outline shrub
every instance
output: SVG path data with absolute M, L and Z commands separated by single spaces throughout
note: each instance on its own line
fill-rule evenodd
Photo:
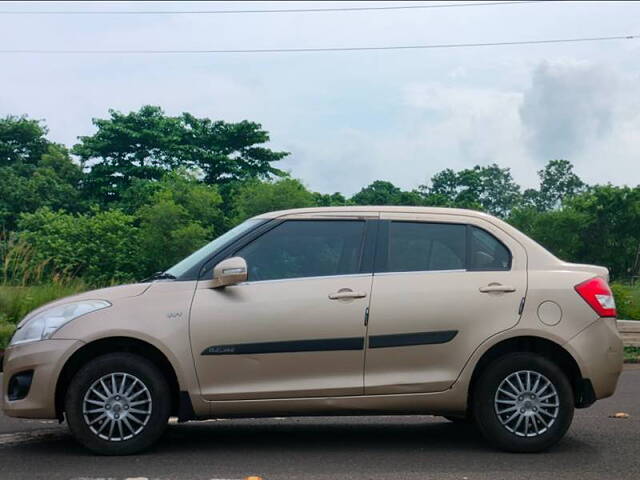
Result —
M 55 212 L 47 208 L 42 208 L 31 214 L 23 214 L 19 221 L 18 242 L 24 242 L 32 251 L 28 257 L 29 268 L 34 269 L 41 264 L 46 275 L 50 278 L 56 275 L 71 277 L 81 277 L 91 284 L 99 285 L 130 281 L 143 275 L 139 260 L 140 252 L 139 230 L 134 224 L 135 218 L 118 210 L 101 211 L 95 210 L 89 214 L 73 215 L 61 211 Z
M 624 363 L 640 363 L 640 347 L 628 346 L 624 346 Z
M 617 312 L 618 319 L 640 320 L 640 285 L 627 285 L 619 283 L 612 283 L 611 288 L 613 292 L 616 304 Z

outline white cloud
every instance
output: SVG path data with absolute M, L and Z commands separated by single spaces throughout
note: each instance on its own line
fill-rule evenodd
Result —
M 478 88 L 452 87 L 436 83 L 412 83 L 403 89 L 401 114 L 390 131 L 372 133 L 358 129 L 344 130 L 330 142 L 313 145 L 312 151 L 307 151 L 308 145 L 297 145 L 294 151 L 299 152 L 289 164 L 295 173 L 306 179 L 312 179 L 311 185 L 324 191 L 340 190 L 351 194 L 368 183 L 378 179 L 389 180 L 405 188 L 413 188 L 426 181 L 435 173 L 444 168 L 467 168 L 477 164 L 497 163 L 503 166 L 510 166 L 517 177 L 526 178 L 533 168 L 523 148 L 522 133 L 518 112 L 522 97 L 520 93 Z M 305 167 L 306 160 L 315 156 L 324 159 L 310 169 Z
M 640 179 L 637 168 L 640 148 L 640 77 L 634 73 L 629 74 L 603 63 L 566 61 L 544 62 L 533 71 L 531 86 L 525 93 L 521 114 L 531 157 L 541 163 L 553 158 L 567 158 L 576 165 L 578 173 L 590 182 L 639 183 Z
M 602 66 L 585 62 L 555 63 L 544 62 L 533 71 L 532 85 L 526 92 L 520 113 L 527 132 L 527 142 L 533 155 L 543 160 L 553 156 L 567 158 L 584 151 L 589 145 L 596 143 L 610 134 L 614 121 L 614 114 L 619 86 L 617 77 L 610 71 Z

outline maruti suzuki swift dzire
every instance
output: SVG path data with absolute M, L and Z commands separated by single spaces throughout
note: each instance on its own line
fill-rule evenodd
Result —
M 564 436 L 577 409 L 613 394 L 622 366 L 622 345 L 616 326 L 616 310 L 605 267 L 563 262 L 528 237 L 497 218 L 474 211 L 419 207 L 337 207 L 289 210 L 264 214 L 243 222 L 149 282 L 91 291 L 55 301 L 28 314 L 20 323 L 4 357 L 4 413 L 15 417 L 65 420 L 76 439 L 94 452 L 112 455 L 136 453 L 151 446 L 162 435 L 170 415 L 184 421 L 210 418 L 308 415 L 429 414 L 475 423 L 487 439 L 500 449 L 532 453 L 549 448 Z

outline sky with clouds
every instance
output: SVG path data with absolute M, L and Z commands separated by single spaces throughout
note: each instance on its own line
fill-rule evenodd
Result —
M 590 183 L 640 184 L 640 39 L 586 43 L 510 46 L 430 50 L 194 55 L 54 55 L 0 54 L 0 116 L 25 114 L 46 120 L 52 139 L 73 146 L 77 136 L 93 133 L 92 117 L 105 117 L 109 108 L 130 112 L 146 104 L 161 105 L 169 115 L 184 112 L 229 121 L 247 119 L 259 122 L 271 133 L 271 147 L 292 153 L 278 165 L 316 191 L 353 193 L 374 180 L 384 179 L 408 189 L 417 187 L 442 168 L 465 168 L 494 162 L 511 169 L 516 180 L 525 187 L 536 185 L 536 172 L 552 157 L 572 160 L 579 175 Z M 245 49 L 471 43 L 640 34 L 640 2 L 547 2 L 512 5 L 377 11 L 203 15 L 0 15 L 0 49 Z M 386 6 L 392 2 L 74 2 L 3 2 L 0 10 L 176 10 L 302 8 L 341 6 Z

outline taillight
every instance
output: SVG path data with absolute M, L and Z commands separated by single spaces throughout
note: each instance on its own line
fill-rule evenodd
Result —
M 595 277 L 579 284 L 574 287 L 577 292 L 595 311 L 601 317 L 614 317 L 617 315 L 614 297 L 606 281 L 599 277 Z

